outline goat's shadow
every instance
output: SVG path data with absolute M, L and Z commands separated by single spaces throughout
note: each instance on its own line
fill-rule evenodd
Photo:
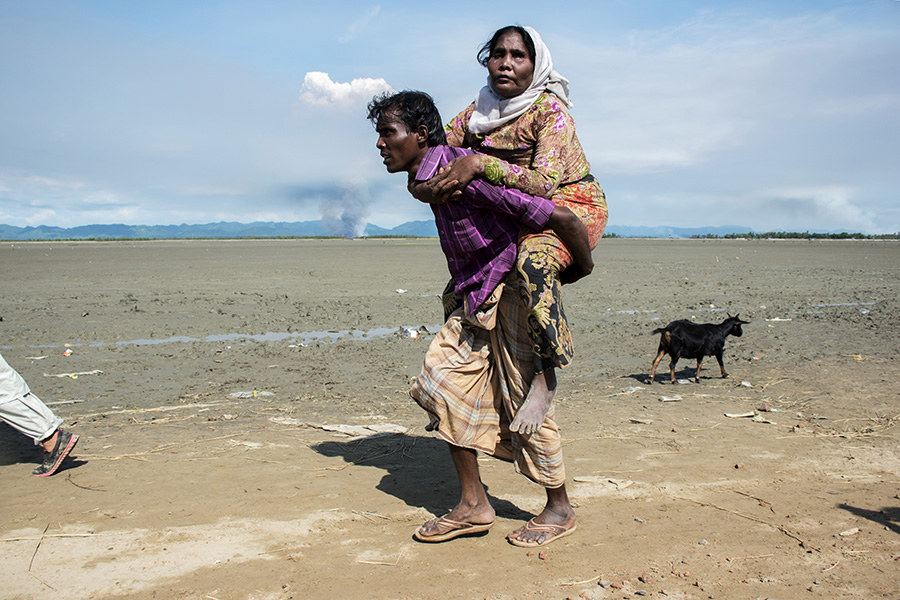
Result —
M 327 441 L 312 445 L 312 449 L 324 456 L 343 458 L 346 462 L 359 466 L 383 469 L 387 473 L 375 488 L 401 500 L 410 506 L 423 508 L 434 515 L 444 515 L 458 500 L 460 491 L 455 469 L 449 454 L 446 442 L 430 437 L 415 436 L 406 434 L 378 434 L 358 439 L 343 441 Z M 498 516 L 511 519 L 526 520 L 536 515 L 520 508 L 508 500 L 497 498 L 488 493 L 488 497 Z
M 694 384 L 696 370 L 695 366 L 685 365 L 675 372 L 676 379 L 681 380 L 687 380 Z M 664 371 L 658 369 L 652 384 L 667 384 L 672 385 L 671 376 L 667 367 Z M 629 378 L 646 385 L 651 383 L 649 371 L 644 373 L 633 373 L 622 377 Z M 706 379 L 715 379 L 721 377 L 706 374 L 707 370 L 705 366 L 700 375 L 701 382 Z
M 896 533 L 900 534 L 900 507 L 887 507 L 877 511 L 857 507 L 841 503 L 837 507 L 859 516 L 863 517 L 888 528 Z

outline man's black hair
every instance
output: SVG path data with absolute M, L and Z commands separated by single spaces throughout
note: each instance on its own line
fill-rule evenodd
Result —
M 447 144 L 445 132 L 440 114 L 434 103 L 433 99 L 427 94 L 419 91 L 406 90 L 392 94 L 387 92 L 379 96 L 374 97 L 368 105 L 368 119 L 376 126 L 382 115 L 389 112 L 406 126 L 410 132 L 420 125 L 424 125 L 428 133 L 425 144 L 430 147 Z
M 477 59 L 480 64 L 486 68 L 489 60 L 500 38 L 507 33 L 519 33 L 527 50 L 532 63 L 535 63 L 536 57 L 536 50 L 530 34 L 522 26 L 516 25 L 509 25 L 496 31 L 490 40 L 484 44 L 477 54 Z

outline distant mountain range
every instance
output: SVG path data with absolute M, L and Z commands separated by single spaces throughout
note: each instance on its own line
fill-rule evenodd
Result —
M 121 224 L 87 225 L 69 228 L 45 226 L 29 227 L 18 227 L 0 224 L 0 240 L 16 241 L 35 240 L 92 240 L 115 239 L 224 239 L 247 238 L 322 237 L 340 237 L 319 221 L 300 222 L 260 222 L 248 223 L 224 222 L 190 225 L 127 225 Z M 735 226 L 684 228 L 662 226 L 652 227 L 642 227 L 609 225 L 606 232 L 621 237 L 675 238 L 689 238 L 693 236 L 738 234 L 752 232 L 751 228 Z M 437 237 L 437 231 L 433 220 L 407 222 L 390 229 L 371 224 L 366 224 L 361 237 L 392 236 Z

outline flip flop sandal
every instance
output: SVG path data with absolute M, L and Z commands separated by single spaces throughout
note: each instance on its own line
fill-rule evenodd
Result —
M 526 523 L 524 529 L 528 532 L 551 534 L 544 538 L 542 542 L 525 541 L 514 538 L 506 537 L 511 544 L 520 547 L 532 548 L 546 545 L 556 540 L 569 535 L 575 531 L 576 527 L 574 524 L 569 528 L 559 525 L 536 523 L 533 518 Z
M 436 522 L 439 533 L 428 535 L 423 532 L 425 525 L 419 527 L 414 535 L 415 539 L 424 542 L 441 542 L 450 540 L 460 536 L 470 535 L 487 531 L 493 526 L 494 522 L 482 524 L 477 524 L 455 521 L 444 516 L 428 521 L 428 523 Z

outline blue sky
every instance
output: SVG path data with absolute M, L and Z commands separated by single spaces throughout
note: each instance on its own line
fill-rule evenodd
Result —
M 891 233 L 900 229 L 900 0 L 809 0 L 753 1 L 601 0 L 561 3 L 555 15 L 546 1 L 509 3 L 331 2 L 272 1 L 0 1 L 0 224 L 72 226 L 96 223 L 152 224 L 332 220 L 391 227 L 406 221 L 431 219 L 430 210 L 406 195 L 404 177 L 384 172 L 364 104 L 380 89 L 422 89 L 434 96 L 446 122 L 473 99 L 486 77 L 474 54 L 495 29 L 512 22 L 536 27 L 550 48 L 557 69 L 569 79 L 579 137 L 609 200 L 611 225 L 740 226 L 761 230 L 829 230 Z

